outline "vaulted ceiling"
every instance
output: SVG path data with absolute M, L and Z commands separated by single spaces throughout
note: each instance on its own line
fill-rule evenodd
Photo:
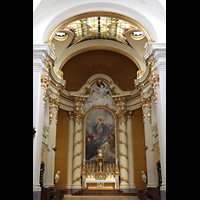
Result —
M 62 69 L 63 73 L 63 77 L 66 81 L 66 91 L 76 91 L 80 89 L 92 75 L 99 73 L 105 74 L 111 77 L 115 84 L 117 84 L 119 88 L 125 91 L 129 91 L 135 89 L 134 83 L 134 79 L 137 78 L 137 73 L 138 69 L 135 63 L 127 57 L 119 53 L 107 50 L 94 50 L 90 51 L 87 51 L 79 54 L 73 57 L 65 63 Z

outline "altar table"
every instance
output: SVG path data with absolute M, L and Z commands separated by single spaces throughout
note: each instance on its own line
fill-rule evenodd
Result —
M 95 178 L 86 178 L 85 184 L 85 188 L 89 190 L 102 190 L 100 189 L 105 190 L 105 189 L 109 190 L 113 190 L 116 189 L 116 183 L 115 178 L 108 178 L 105 180 L 95 180 Z

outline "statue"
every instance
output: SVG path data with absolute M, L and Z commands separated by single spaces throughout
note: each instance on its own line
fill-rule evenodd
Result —
M 142 171 L 142 179 L 145 184 L 146 182 L 146 178 L 147 180 L 146 174 L 145 176 L 144 171 Z
M 55 174 L 55 183 L 58 183 L 60 176 L 59 178 L 60 171 L 56 171 L 58 172 Z
M 86 111 L 94 105 L 107 105 L 112 109 L 117 110 L 116 104 L 112 98 L 111 96 L 111 92 L 109 86 L 108 87 L 107 83 L 100 81 L 102 82 L 96 81 L 98 82 L 93 83 L 90 93 L 89 98 L 85 101 L 83 109 L 86 109 Z

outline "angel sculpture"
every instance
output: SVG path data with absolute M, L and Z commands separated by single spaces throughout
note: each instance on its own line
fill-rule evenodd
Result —
M 112 109 L 117 109 L 117 107 L 114 101 L 111 96 L 111 92 L 109 87 L 104 81 L 99 87 L 96 82 L 92 85 L 89 97 L 85 103 L 83 109 L 89 110 L 88 109 L 90 108 L 94 105 L 107 105 Z

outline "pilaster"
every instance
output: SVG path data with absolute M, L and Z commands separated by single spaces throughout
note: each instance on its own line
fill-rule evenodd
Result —
M 151 119 L 150 109 L 149 109 L 151 106 L 151 98 L 149 97 L 146 98 L 142 96 L 141 98 L 141 102 L 143 113 L 144 128 L 145 134 L 145 142 L 146 150 L 147 168 L 147 187 L 157 187 L 156 175 L 155 156 L 153 150 L 152 152 L 153 146 L 153 141 L 152 134 L 151 123 L 150 119 Z
M 46 102 L 46 98 L 49 92 L 49 88 L 50 84 L 49 75 L 48 76 L 49 69 L 54 63 L 56 59 L 56 56 L 52 53 L 51 49 L 48 44 L 37 44 L 33 45 L 33 125 L 36 129 L 37 133 L 33 140 L 33 198 L 34 200 L 38 199 L 39 200 L 41 195 L 41 189 L 39 185 L 40 170 L 41 156 L 41 151 L 42 143 L 43 131 L 44 111 L 44 107 Z
M 68 171 L 67 180 L 67 184 L 66 188 L 68 189 L 68 194 L 70 193 L 71 195 L 72 183 L 72 179 L 73 171 L 72 173 L 73 167 L 73 161 L 72 163 L 73 155 L 73 143 L 74 127 L 74 120 L 73 122 L 74 117 L 74 113 L 70 111 L 69 112 L 69 145 L 68 162 Z
M 167 199 L 166 198 L 166 44 L 164 43 L 151 43 L 148 49 L 144 55 L 144 59 L 147 65 L 151 66 L 151 75 L 149 79 L 150 85 L 153 91 L 153 94 L 155 102 L 156 111 L 157 119 L 158 134 L 159 142 L 160 153 L 161 169 L 162 179 L 161 194 L 161 200 Z

